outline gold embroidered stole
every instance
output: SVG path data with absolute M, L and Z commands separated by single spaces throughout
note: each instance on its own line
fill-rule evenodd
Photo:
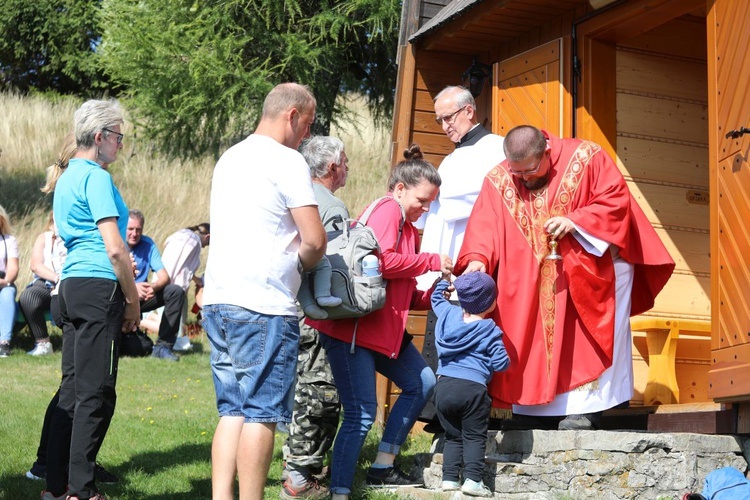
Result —
M 574 197 L 590 159 L 601 149 L 600 145 L 584 140 L 572 155 L 568 164 L 562 172 L 562 179 L 556 191 L 549 198 L 548 185 L 536 191 L 528 191 L 530 199 L 524 200 L 513 181 L 512 175 L 504 168 L 495 168 L 488 174 L 488 178 L 498 191 L 506 208 L 515 222 L 518 229 L 526 240 L 539 265 L 540 280 L 538 294 L 545 344 L 547 375 L 551 376 L 555 321 L 555 285 L 558 274 L 557 261 L 544 259 L 549 253 L 549 235 L 543 228 L 545 221 L 554 216 L 564 216 L 571 210 Z

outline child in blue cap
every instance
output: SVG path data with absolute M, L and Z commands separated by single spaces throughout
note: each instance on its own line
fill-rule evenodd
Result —
M 444 491 L 460 490 L 468 496 L 491 497 L 492 493 L 482 480 L 485 463 L 486 442 L 491 408 L 491 398 L 488 394 L 487 385 L 494 372 L 506 370 L 510 362 L 502 341 L 502 332 L 492 319 L 485 319 L 496 307 L 497 289 L 494 281 L 487 273 L 471 272 L 458 277 L 453 284 L 457 293 L 460 307 L 450 303 L 447 299 L 450 283 L 444 279 L 437 284 L 431 298 L 433 309 L 437 317 L 435 332 L 438 357 L 438 379 L 435 391 L 435 403 L 438 417 L 446 435 L 443 456 L 443 470 L 442 487 Z M 462 461 L 464 482 L 461 486 L 459 480 Z

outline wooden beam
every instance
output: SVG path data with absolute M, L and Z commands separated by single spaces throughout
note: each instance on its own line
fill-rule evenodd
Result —
M 647 32 L 669 21 L 705 5 L 705 0 L 633 0 L 593 17 L 579 26 L 579 34 L 585 36 L 612 43 L 618 43 Z

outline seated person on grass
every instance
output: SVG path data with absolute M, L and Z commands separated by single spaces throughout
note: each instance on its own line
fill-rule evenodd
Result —
M 158 338 L 152 353 L 152 357 L 174 361 L 180 360 L 172 351 L 180 327 L 182 316 L 182 311 L 185 306 L 186 298 L 185 293 L 180 286 L 171 284 L 169 276 L 162 263 L 160 254 L 153 240 L 142 233 L 145 220 L 143 213 L 138 210 L 130 210 L 127 228 L 127 243 L 130 249 L 136 269 L 135 283 L 139 294 L 141 312 L 148 312 L 163 306 L 164 310 L 159 327 Z M 156 273 L 156 280 L 152 282 L 148 281 L 149 271 Z

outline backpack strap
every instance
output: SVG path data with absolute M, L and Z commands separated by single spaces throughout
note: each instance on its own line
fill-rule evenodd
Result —
M 396 244 L 396 248 L 398 248 L 402 234 L 403 227 L 405 223 L 405 212 L 400 203 L 391 196 L 384 196 L 373 201 L 362 214 L 357 221 L 365 225 L 366 224 L 374 210 L 388 200 L 392 200 L 398 204 L 401 213 L 401 217 L 399 227 L 398 236 Z

